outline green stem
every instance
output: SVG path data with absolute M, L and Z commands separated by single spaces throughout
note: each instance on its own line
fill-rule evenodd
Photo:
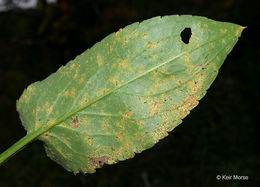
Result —
M 2 165 L 4 161 L 5 161 L 12 156 L 17 152 L 23 148 L 26 145 L 48 130 L 48 129 L 52 127 L 52 126 L 45 125 L 33 132 L 28 134 L 22 138 L 17 142 L 10 147 L 0 155 L 0 165 Z

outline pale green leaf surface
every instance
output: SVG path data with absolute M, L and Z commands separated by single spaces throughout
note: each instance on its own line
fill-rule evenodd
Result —
M 51 128 L 38 138 L 45 142 L 45 148 L 48 156 L 70 171 L 87 173 L 91 173 L 104 164 L 112 164 L 130 158 L 135 154 L 151 147 L 161 139 L 168 135 L 167 133 L 176 127 L 205 94 L 210 85 L 215 78 L 222 63 L 237 41 L 244 27 L 231 23 L 217 22 L 206 18 L 186 15 L 180 16 L 173 16 L 157 17 L 138 23 L 134 23 L 110 35 L 61 68 L 44 80 L 30 85 L 17 102 L 17 108 L 24 127 L 30 133 L 43 126 L 47 125 Z M 192 35 L 188 44 L 182 42 L 180 34 L 186 27 L 191 29 Z

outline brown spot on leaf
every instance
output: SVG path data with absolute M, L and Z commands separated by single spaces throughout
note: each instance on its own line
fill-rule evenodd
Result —
M 119 65 L 119 70 L 122 68 L 126 68 L 127 66 L 127 62 L 125 58 Z
M 103 58 L 99 53 L 97 56 L 97 62 L 99 66 L 102 66 L 103 64 Z
M 85 80 L 82 78 L 81 77 L 79 81 L 81 82 L 79 83 L 84 83 Z
M 74 124 L 79 123 L 78 116 L 74 117 L 76 118 L 72 118 L 72 120 Z
M 101 167 L 105 164 L 108 164 L 109 157 L 107 156 L 104 156 L 100 157 L 96 157 L 98 158 L 90 157 L 90 162 L 91 162 L 96 166 Z
M 187 99 L 184 100 L 184 101 L 181 105 L 176 108 L 176 110 L 180 111 L 179 112 L 179 116 L 178 117 L 182 119 L 187 115 L 188 115 L 189 111 L 195 107 L 198 103 L 198 96 L 195 94 L 190 95 Z
M 131 117 L 133 115 L 133 111 L 131 110 L 127 111 L 125 113 L 126 118 L 127 117 Z
M 124 37 L 124 45 L 125 45 L 129 42 L 128 38 Z
M 110 49 L 109 50 L 111 54 L 113 51 L 113 49 L 110 45 Z
M 227 29 L 220 29 L 220 32 L 224 34 L 227 32 Z
M 208 28 L 208 25 L 206 24 L 202 25 L 206 28 Z
M 153 49 L 157 47 L 159 44 L 160 46 L 160 42 L 152 43 L 153 42 L 149 42 L 146 44 L 146 48 L 150 48 Z
M 74 117 L 76 118 L 72 118 L 72 122 L 73 124 L 72 128 L 74 129 L 79 127 L 81 124 L 79 122 L 78 116 Z

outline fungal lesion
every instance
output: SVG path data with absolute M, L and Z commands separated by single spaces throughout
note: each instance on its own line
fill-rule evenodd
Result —
M 148 36 L 146 33 L 143 33 L 142 36 L 145 40 Z
M 73 129 L 78 128 L 81 124 L 79 120 L 78 116 L 73 117 L 75 118 L 71 118 L 72 122 L 72 127 Z
M 76 118 L 72 118 L 72 122 L 75 124 L 79 123 L 78 116 L 74 117 Z
M 101 167 L 105 164 L 108 164 L 109 157 L 107 156 L 102 156 L 100 157 L 90 157 L 90 161 L 94 166 Z
M 99 53 L 97 56 L 97 62 L 99 66 L 102 66 L 103 64 L 103 58 Z
M 154 49 L 160 45 L 160 41 L 153 43 L 149 41 L 149 43 L 148 41 L 145 47 L 148 48 Z

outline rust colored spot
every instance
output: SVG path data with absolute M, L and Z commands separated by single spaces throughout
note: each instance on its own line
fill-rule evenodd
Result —
M 126 68 L 127 66 L 127 61 L 125 60 L 123 60 L 122 63 L 119 64 L 120 68 L 123 67 L 121 68 Z
M 64 92 L 64 95 L 67 99 L 69 96 L 69 92 L 67 90 Z
M 115 68 L 116 64 L 112 64 L 112 68 Z
M 42 136 L 47 138 L 48 136 L 49 138 L 49 134 L 47 132 L 43 134 L 42 135 Z
M 74 117 L 76 118 L 72 118 L 72 121 L 74 125 L 72 127 L 73 129 L 78 128 L 81 124 L 79 122 L 78 116 Z
M 130 111 L 126 111 L 125 114 L 126 117 L 131 117 L 133 115 L 133 111 L 131 109 Z
M 125 36 L 124 40 L 124 44 L 127 44 L 129 42 L 127 38 Z
M 96 157 L 98 158 L 90 157 L 90 161 L 95 165 L 99 167 L 101 167 L 105 164 L 108 164 L 109 157 L 107 156 L 104 156 L 100 157 Z
M 124 30 L 121 28 L 114 34 L 117 36 Z
M 75 124 L 79 123 L 78 116 L 74 117 L 76 118 L 72 118 L 72 122 Z
M 98 101 L 94 103 L 91 105 L 95 107 L 96 105 L 97 107 L 98 102 Z
M 160 42 L 152 43 L 153 42 L 149 42 L 146 44 L 146 48 L 150 48 L 153 49 L 160 45 Z
M 110 49 L 109 50 L 111 54 L 113 51 L 113 49 L 110 45 Z
M 226 50 L 227 52 L 231 49 L 229 45 L 227 48 L 226 46 Z
M 80 83 L 84 83 L 85 80 L 82 78 L 80 78 Z
M 227 32 L 227 29 L 220 29 L 220 32 L 224 34 Z

